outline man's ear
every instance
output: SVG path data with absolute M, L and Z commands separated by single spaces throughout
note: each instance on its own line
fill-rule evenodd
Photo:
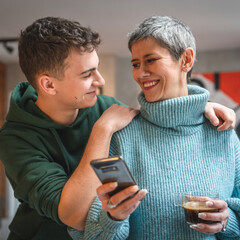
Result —
M 39 86 L 41 89 L 43 91 L 48 94 L 53 95 L 57 94 L 56 93 L 56 91 L 54 83 L 54 78 L 51 77 L 46 74 L 43 74 L 38 77 L 38 82 Z
M 195 54 L 193 49 L 191 48 L 187 48 L 184 52 L 182 56 L 183 56 L 182 61 L 182 70 L 186 72 L 188 72 L 192 69 L 194 62 L 194 58 Z

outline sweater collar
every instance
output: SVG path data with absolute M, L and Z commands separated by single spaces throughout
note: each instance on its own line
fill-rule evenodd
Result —
M 199 125 L 205 121 L 204 114 L 204 109 L 209 97 L 209 92 L 205 89 L 196 86 L 188 85 L 188 96 L 180 97 L 152 103 L 147 102 L 142 91 L 138 96 L 138 100 L 142 108 L 140 109 L 142 117 L 148 121 L 157 125 L 164 128 L 179 128 L 186 127 L 192 125 Z

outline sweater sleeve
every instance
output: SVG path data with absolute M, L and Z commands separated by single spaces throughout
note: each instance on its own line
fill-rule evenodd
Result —
M 97 239 L 100 240 L 122 240 L 127 239 L 127 238 L 129 234 L 129 219 L 126 219 L 122 221 L 115 221 L 108 217 L 107 212 L 106 212 L 102 210 L 102 206 L 100 200 L 96 198 L 91 207 L 89 211 L 86 223 L 85 230 L 83 231 L 79 231 L 75 229 L 69 227 L 68 230 L 69 234 L 72 238 L 74 240 L 86 240 L 84 239 L 93 240 Z
M 122 154 L 120 146 L 119 140 L 117 136 L 118 136 L 118 132 L 117 132 L 113 134 L 111 141 L 109 153 L 109 156 L 113 156 L 120 155 Z
M 223 240 L 230 239 L 240 239 L 240 143 L 238 138 L 235 132 L 234 132 L 233 136 L 235 155 L 235 184 L 233 192 L 231 198 L 225 199 L 228 205 L 229 209 L 229 219 L 226 227 L 226 231 L 221 233 L 217 234 L 219 239 L 225 239 Z

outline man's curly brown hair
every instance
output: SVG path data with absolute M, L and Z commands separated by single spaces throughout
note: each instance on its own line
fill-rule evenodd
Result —
M 46 17 L 37 20 L 20 33 L 18 50 L 19 48 L 19 63 L 22 70 L 30 84 L 36 89 L 36 76 L 42 73 L 48 74 L 55 77 L 62 77 L 64 72 L 64 62 L 73 48 L 74 49 L 80 52 L 91 52 L 96 49 L 100 43 L 100 38 L 98 33 L 92 31 L 90 28 L 81 26 L 80 23 L 62 18 L 50 17 Z

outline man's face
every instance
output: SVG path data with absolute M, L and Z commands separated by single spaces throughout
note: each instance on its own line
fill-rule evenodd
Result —
M 98 71 L 99 59 L 96 51 L 90 52 L 81 53 L 75 50 L 73 50 L 65 61 L 65 65 L 66 65 L 63 79 L 55 81 L 56 94 L 59 108 L 62 110 L 72 110 L 85 108 L 94 106 L 97 100 L 96 93 L 97 87 L 102 86 L 106 83 Z

